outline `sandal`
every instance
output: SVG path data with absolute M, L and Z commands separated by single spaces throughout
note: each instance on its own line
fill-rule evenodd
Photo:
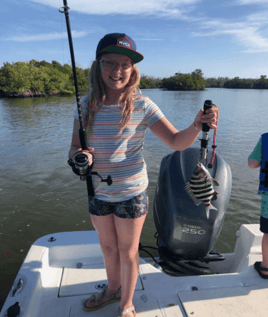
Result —
M 83 302 L 83 307 L 86 312 L 94 311 L 112 303 L 119 301 L 120 301 L 121 295 L 118 297 L 117 297 L 121 292 L 121 285 L 119 288 L 115 293 L 112 293 L 108 291 L 108 286 L 105 286 L 101 292 L 92 294 L 88 299 Z M 110 299 L 102 303 L 100 303 L 104 295 L 105 295 L 111 298 Z M 90 299 L 90 301 L 92 306 L 90 307 L 87 306 L 87 304 Z
M 136 307 L 132 306 L 131 307 L 123 311 L 121 307 L 119 307 L 118 312 L 119 316 L 118 314 L 118 317 L 131 317 L 127 314 L 130 312 L 132 312 L 134 317 L 136 316 L 136 313 L 135 308 Z
M 254 267 L 256 271 L 257 271 L 261 278 L 262 277 L 264 279 L 268 279 L 268 275 L 263 274 L 261 271 L 263 271 L 268 272 L 268 268 L 265 268 L 261 266 L 261 262 L 255 262 Z

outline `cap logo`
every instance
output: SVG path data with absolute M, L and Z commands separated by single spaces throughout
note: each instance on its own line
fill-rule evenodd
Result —
M 122 46 L 129 48 L 131 48 L 131 45 L 127 39 L 119 39 L 118 42 L 119 45 Z

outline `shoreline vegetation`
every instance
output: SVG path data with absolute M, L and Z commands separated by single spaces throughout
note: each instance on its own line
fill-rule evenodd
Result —
M 67 64 L 62 65 L 56 61 L 49 63 L 45 61 L 40 61 L 32 60 L 29 62 L 17 62 L 11 64 L 7 62 L 0 69 L 0 97 L 34 97 L 71 95 L 75 94 L 75 90 L 72 67 Z M 84 69 L 76 66 L 78 86 L 81 92 L 87 90 L 88 76 L 90 69 Z
M 62 65 L 56 61 L 51 62 L 31 60 L 31 61 L 11 63 L 6 62 L 0 69 L 0 97 L 19 98 L 54 96 L 63 96 L 76 94 L 73 80 L 73 74 L 72 67 L 67 64 Z M 268 89 L 268 79 L 266 75 L 261 75 L 259 79 L 245 79 L 237 77 L 231 79 L 227 77 L 209 78 L 205 78 L 201 69 L 197 69 L 189 74 L 178 73 L 168 78 L 155 78 L 143 75 L 141 77 L 139 88 L 142 89 L 159 88 L 167 90 L 196 91 L 204 90 L 207 88 L 222 88 L 245 89 Z M 79 67 L 76 67 L 78 86 L 80 92 L 88 90 L 88 76 L 90 72 L 90 68 L 83 69 Z

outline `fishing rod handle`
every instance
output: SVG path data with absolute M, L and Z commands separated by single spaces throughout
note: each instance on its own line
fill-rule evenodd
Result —
M 204 103 L 204 114 L 207 112 L 205 111 L 213 107 L 213 104 L 211 100 L 206 100 Z M 202 123 L 202 130 L 203 132 L 207 132 L 211 129 L 210 128 L 207 124 L 208 123 Z
M 87 150 L 87 142 L 86 133 L 85 129 L 84 129 L 80 127 L 79 131 L 79 135 L 80 143 L 82 150 Z

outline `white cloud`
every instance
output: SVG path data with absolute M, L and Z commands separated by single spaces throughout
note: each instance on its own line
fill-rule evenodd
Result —
M 237 43 L 245 47 L 244 53 L 259 53 L 268 52 L 268 42 L 267 31 L 266 31 L 268 23 L 266 19 L 268 12 L 262 12 L 260 13 L 255 13 L 243 18 L 243 22 L 229 22 L 225 20 L 215 20 L 203 21 L 199 30 L 199 32 L 193 32 L 191 36 L 205 37 L 216 36 L 229 35 L 234 38 Z
M 241 5 L 247 5 L 256 4 L 258 3 L 263 4 L 267 3 L 268 5 L 268 0 L 237 0 L 237 3 Z
M 247 49 L 243 52 L 250 53 L 267 53 L 268 51 L 268 39 L 262 36 L 257 29 L 252 28 L 248 28 L 236 35 L 239 41 L 247 47 Z
M 185 8 L 190 7 L 202 1 L 203 0 L 134 0 L 114 0 L 116 1 L 106 0 L 99 1 L 93 0 L 69 0 L 68 5 L 71 10 L 87 14 L 106 15 L 110 14 L 131 15 L 141 15 L 180 16 Z M 27 1 L 37 3 L 55 8 L 58 8 L 60 2 L 53 0 L 29 0 Z
M 67 38 L 67 33 L 53 33 L 49 34 L 43 34 L 31 35 L 21 36 L 9 38 L 6 40 L 13 41 L 21 42 L 34 41 L 54 40 L 65 38 Z M 87 35 L 89 33 L 82 31 L 72 31 L 72 37 L 75 38 L 83 37 Z
M 199 3 L 205 0 L 113 0 L 103 0 L 99 1 L 93 0 L 68 0 L 68 6 L 74 11 L 86 14 L 105 15 L 114 14 L 143 16 L 153 15 L 157 17 L 167 17 L 178 18 L 195 26 L 196 32 L 192 32 L 192 36 L 197 36 L 201 37 L 206 36 L 228 36 L 232 38 L 239 44 L 245 48 L 244 52 L 251 53 L 268 52 L 268 35 L 266 30 L 268 24 L 267 19 L 268 13 L 265 9 L 259 12 L 254 12 L 246 17 L 241 10 L 238 22 L 229 21 L 226 19 L 205 18 L 201 11 L 194 11 Z M 16 37 L 12 39 L 17 41 L 46 40 L 59 38 L 63 35 L 51 34 L 46 35 L 23 37 Z M 62 1 L 49 0 L 26 0 L 29 2 L 51 7 L 58 8 L 64 2 Z M 268 0 L 235 0 L 231 5 L 268 4 Z M 149 35 L 147 40 L 152 39 Z

